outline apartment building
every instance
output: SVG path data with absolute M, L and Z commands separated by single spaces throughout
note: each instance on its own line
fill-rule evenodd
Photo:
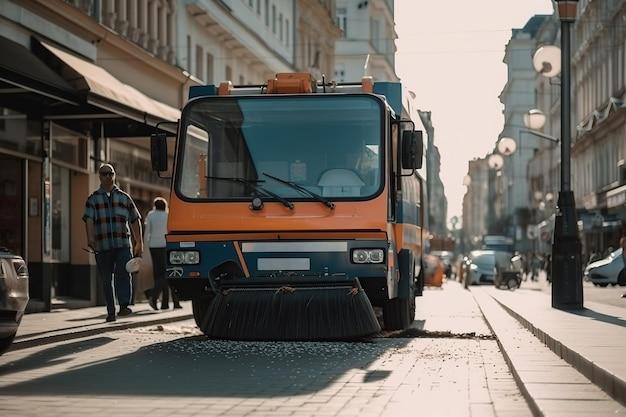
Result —
M 295 39 L 296 48 L 294 61 L 296 68 L 300 71 L 310 72 L 318 80 L 326 79 L 331 82 L 335 69 L 335 45 L 342 33 L 336 20 L 336 0 L 296 0 L 296 9 L 297 35 Z
M 583 226 L 583 243 L 588 252 L 604 252 L 609 247 L 617 247 L 621 228 L 626 218 L 626 166 L 625 159 L 626 137 L 626 112 L 624 108 L 626 85 L 626 52 L 625 48 L 626 32 L 626 0 L 580 0 L 578 7 L 578 16 L 574 27 L 575 39 L 572 62 L 573 104 L 576 114 L 576 132 L 572 150 L 572 182 L 576 198 L 576 203 Z
M 0 244 L 21 255 L 27 260 L 30 272 L 30 311 L 50 310 L 58 302 L 69 299 L 85 305 L 93 305 L 101 300 L 93 256 L 84 251 L 86 240 L 82 218 L 85 198 L 98 187 L 97 168 L 103 162 L 111 162 L 116 168 L 119 186 L 132 194 L 143 215 L 149 209 L 154 197 L 168 194 L 169 182 L 159 178 L 151 171 L 148 136 L 159 122 L 175 122 L 193 79 L 184 71 L 174 65 L 176 44 L 175 27 L 176 2 L 171 0 L 119 0 L 89 1 L 33 0 L 11 1 L 0 1 L 0 185 L 0 198 L 3 202 L 0 215 Z M 144 278 L 147 286 L 152 277 L 137 277 L 140 290 Z
M 536 252 L 546 253 L 551 252 L 551 247 L 554 231 L 554 220 L 558 193 L 560 186 L 560 143 L 547 140 L 539 140 L 535 153 L 528 163 L 528 198 L 530 213 L 530 223 L 528 233 L 531 237 L 531 249 Z M 539 131 L 551 137 L 558 138 L 560 134 L 560 85 L 557 77 L 549 78 L 536 71 L 534 86 L 535 104 L 534 108 L 540 110 L 546 117 L 545 125 Z M 560 46 L 560 21 L 556 13 L 544 21 L 535 36 L 536 43 L 535 50 L 545 46 Z
M 504 106 L 504 126 L 499 138 L 506 137 L 513 138 L 517 144 L 515 152 L 505 157 L 502 173 L 499 179 L 500 184 L 498 188 L 500 193 L 497 197 L 502 208 L 502 218 L 498 219 L 504 226 L 504 233 L 514 239 L 516 250 L 525 251 L 530 249 L 527 229 L 531 221 L 529 207 L 529 187 L 527 175 L 528 163 L 534 155 L 539 146 L 539 139 L 524 132 L 523 115 L 535 106 L 534 86 L 536 74 L 531 58 L 536 44 L 535 36 L 543 23 L 549 16 L 543 15 L 536 15 L 531 18 L 522 29 L 513 29 L 511 38 L 505 48 L 504 62 L 507 66 L 508 78 L 499 98 Z
M 473 249 L 477 249 L 481 247 L 482 237 L 488 233 L 488 215 L 490 214 L 486 208 L 490 207 L 490 176 L 494 172 L 489 168 L 487 158 L 477 158 L 468 162 L 468 172 L 466 178 L 466 183 L 467 189 L 463 198 L 462 217 L 463 236 L 464 236 L 463 246 L 466 250 Z
M 394 0 L 337 0 L 336 5 L 337 9 L 336 16 L 337 24 L 343 33 L 336 43 L 335 70 L 335 80 L 339 82 L 353 82 L 358 81 L 365 75 L 369 75 L 380 81 L 398 81 L 399 79 L 395 71 L 395 58 L 397 34 L 395 30 L 394 13 Z
M 279 72 L 294 72 L 296 9 L 294 1 L 262 0 L 233 0 L 227 1 L 195 0 L 178 0 L 177 30 L 178 46 L 176 53 L 179 65 L 204 84 L 217 84 L 227 80 L 236 85 L 262 84 Z

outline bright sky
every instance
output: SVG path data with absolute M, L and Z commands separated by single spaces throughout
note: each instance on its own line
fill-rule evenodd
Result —
M 504 48 L 510 37 L 512 28 L 521 28 L 534 14 L 552 14 L 551 0 L 395 0 L 395 22 L 398 35 L 396 61 L 396 70 L 405 85 L 417 94 L 418 109 L 432 111 L 432 118 L 435 131 L 435 142 L 441 153 L 441 176 L 448 201 L 448 218 L 462 215 L 462 199 L 466 189 L 462 184 L 463 177 L 467 174 L 468 161 L 476 157 L 483 157 L 491 151 L 503 126 L 503 107 L 498 98 L 506 82 L 506 67 L 503 62 Z

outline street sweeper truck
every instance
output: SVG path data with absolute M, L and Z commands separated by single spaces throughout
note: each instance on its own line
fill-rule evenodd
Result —
M 194 318 L 203 332 L 212 338 L 246 340 L 335 340 L 358 339 L 380 332 L 381 327 L 392 331 L 409 327 L 415 316 L 415 296 L 421 294 L 425 211 L 424 148 L 421 130 L 416 130 L 411 97 L 397 82 L 374 82 L 369 76 L 357 83 L 340 84 L 315 80 L 307 73 L 278 74 L 263 85 L 234 86 L 230 83 L 192 87 L 179 124 L 173 165 L 168 162 L 168 139 L 166 133 L 154 133 L 151 138 L 152 167 L 163 175 L 170 170 L 172 178 L 167 243 L 167 281 L 180 298 L 192 300 Z M 383 314 L 379 322 L 374 307 Z

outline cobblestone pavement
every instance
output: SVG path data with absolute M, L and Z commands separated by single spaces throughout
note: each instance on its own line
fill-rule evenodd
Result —
M 0 415 L 91 416 L 175 415 L 276 416 L 527 416 L 531 413 L 517 388 L 492 336 L 487 332 L 470 294 L 453 283 L 438 291 L 428 291 L 419 307 L 430 309 L 430 315 L 419 310 L 414 337 L 387 337 L 359 343 L 264 343 L 213 341 L 201 336 L 192 321 L 113 332 L 86 338 L 12 351 L 0 357 Z M 446 323 L 445 314 L 449 314 L 447 324 L 457 323 L 457 329 L 435 328 L 426 324 Z

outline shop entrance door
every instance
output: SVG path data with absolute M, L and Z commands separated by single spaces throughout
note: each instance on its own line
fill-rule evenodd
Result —
M 5 247 L 10 251 L 24 257 L 25 244 L 24 237 L 24 226 L 23 222 L 24 214 L 24 190 L 23 171 L 22 166 L 24 162 L 20 159 L 0 154 L 0 247 Z

